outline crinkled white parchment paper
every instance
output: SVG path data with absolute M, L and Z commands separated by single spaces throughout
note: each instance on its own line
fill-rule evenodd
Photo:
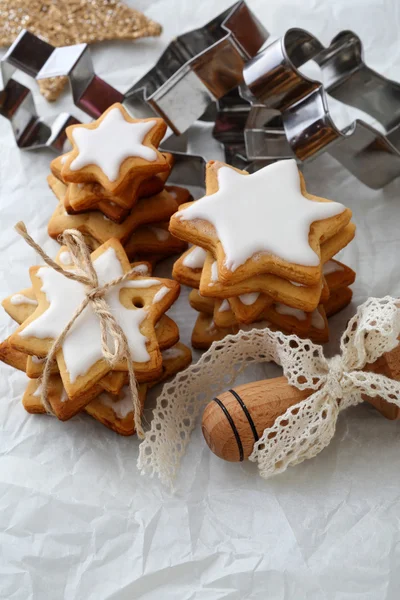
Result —
M 0 598 L 6 600 L 192 600 L 284 600 L 303 600 L 396 600 L 400 593 L 400 558 L 400 423 L 388 421 L 368 406 L 360 406 L 341 415 L 334 442 L 316 458 L 268 482 L 260 479 L 253 464 L 227 464 L 212 456 L 197 429 L 181 469 L 177 494 L 172 497 L 155 481 L 139 476 L 136 467 L 138 440 L 119 437 L 85 415 L 67 423 L 26 414 L 20 402 L 25 383 L 24 375 L 0 364 Z M 358 229 L 357 238 L 341 257 L 358 272 L 353 305 L 331 320 L 332 340 L 329 350 L 334 351 L 342 328 L 356 306 L 370 295 L 400 294 L 400 178 L 381 191 L 368 190 L 326 155 L 305 168 L 309 191 L 343 202 L 353 209 Z M 45 182 L 51 153 L 22 153 L 16 148 L 8 123 L 0 118 L 0 290 L 3 297 L 29 284 L 28 266 L 35 263 L 34 253 L 13 232 L 12 225 L 22 217 L 37 240 L 49 251 L 56 251 L 56 243 L 47 239 L 46 223 L 56 203 Z M 341 29 L 355 29 L 364 40 L 367 62 L 387 76 L 400 80 L 400 9 L 397 0 L 248 0 L 273 35 L 278 36 L 291 26 L 305 27 L 327 43 Z M 95 46 L 93 52 L 97 73 L 122 90 L 148 69 L 174 34 L 199 26 L 232 3 L 228 1 L 140 0 L 131 3 L 162 23 L 165 31 L 160 39 Z M 171 313 L 180 325 L 183 341 L 188 341 L 195 316 L 183 295 Z M 246 373 L 249 380 L 278 374 L 278 368 L 270 366 Z M 0 318 L 1 340 L 14 328 L 5 313 Z M 40 110 L 50 112 L 66 109 L 66 100 L 50 107 L 39 97 Z

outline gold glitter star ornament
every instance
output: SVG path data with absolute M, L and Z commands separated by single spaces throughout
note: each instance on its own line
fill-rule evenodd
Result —
M 0 46 L 6 46 L 12 44 L 22 28 L 28 30 L 54 46 L 63 46 L 81 43 L 90 43 L 108 40 L 130 40 L 143 37 L 158 36 L 161 32 L 161 26 L 141 13 L 116 0 L 2 0 L 0 4 Z

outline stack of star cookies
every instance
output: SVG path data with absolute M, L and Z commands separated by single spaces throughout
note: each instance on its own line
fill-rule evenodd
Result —
M 191 351 L 179 341 L 179 328 L 165 313 L 178 297 L 181 286 L 174 281 L 151 276 L 151 267 L 147 262 L 131 265 L 120 241 L 111 239 L 91 254 L 91 261 L 101 286 L 134 269 L 127 279 L 106 291 L 104 298 L 107 306 L 126 336 L 136 379 L 139 385 L 139 396 L 143 408 L 148 388 L 186 367 L 191 361 Z M 90 415 L 108 427 L 123 435 L 132 435 L 135 431 L 133 412 L 133 401 L 128 388 L 128 367 L 126 359 L 112 367 L 103 356 L 99 318 L 90 303 L 78 317 L 66 335 L 52 365 L 47 397 L 53 412 L 60 420 L 67 420 L 82 411 Z M 6 311 L 19 325 L 12 335 L 0 344 L 0 360 L 26 373 L 29 380 L 23 400 L 24 409 L 32 413 L 46 413 L 41 399 L 42 391 L 41 377 L 47 356 L 54 342 L 64 330 L 85 297 L 86 289 L 84 283 L 66 277 L 49 266 L 35 266 L 30 269 L 31 286 L 6 298 L 2 304 Z M 55 261 L 63 270 L 79 272 L 67 247 L 62 246 Z
M 66 229 L 76 228 L 84 235 L 87 243 L 93 250 L 111 238 L 118 239 L 124 247 L 131 261 L 146 260 L 154 264 L 163 258 L 182 251 L 187 247 L 186 243 L 175 238 L 168 230 L 168 220 L 181 204 L 191 200 L 189 192 L 184 188 L 165 185 L 173 165 L 173 158 L 171 154 L 159 152 L 158 146 L 166 131 L 164 120 L 157 118 L 137 120 L 130 117 L 121 104 L 114 104 L 97 120 L 89 124 L 67 127 L 67 135 L 73 149 L 52 161 L 48 184 L 58 200 L 58 205 L 48 224 L 49 235 L 55 239 Z
M 351 211 L 343 205 L 307 193 L 303 177 L 293 159 L 274 163 L 250 175 L 220 162 L 210 161 L 206 170 L 206 196 L 197 201 L 184 204 L 170 220 L 170 231 L 177 237 L 193 244 L 174 264 L 173 275 L 177 281 L 194 288 L 189 297 L 191 306 L 200 312 L 193 331 L 192 342 L 194 347 L 203 349 L 228 334 L 237 332 L 241 326 L 260 322 L 265 326 L 311 339 L 318 343 L 327 341 L 329 336 L 327 318 L 342 309 L 351 301 L 352 293 L 349 287 L 354 281 L 355 273 L 347 266 L 333 258 L 355 236 L 355 227 L 351 220 Z

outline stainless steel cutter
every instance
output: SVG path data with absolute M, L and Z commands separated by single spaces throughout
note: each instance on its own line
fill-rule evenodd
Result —
M 362 182 L 373 188 L 381 188 L 400 174 L 400 84 L 386 78 L 369 68 L 364 61 L 361 41 L 355 33 L 348 31 L 340 32 L 326 49 L 312 34 L 300 29 L 291 29 L 280 39 L 274 42 L 244 66 L 245 81 L 252 95 L 255 109 L 251 118 L 247 123 L 245 137 L 248 158 L 252 160 L 266 160 L 272 157 L 283 158 L 294 154 L 300 162 L 307 161 L 326 151 L 334 157 Z M 326 93 L 345 104 L 358 108 L 372 116 L 386 129 L 385 135 L 359 118 L 346 128 L 340 129 L 336 126 L 329 111 Z M 281 133 L 272 135 L 269 127 L 263 123 L 262 109 L 275 111 L 282 121 Z M 310 60 L 316 61 L 322 71 L 324 84 L 305 76 L 299 69 Z M 287 141 L 282 143 L 282 130 Z
M 1 61 L 0 114 L 10 120 L 19 147 L 26 149 L 46 146 L 60 152 L 65 141 L 65 127 L 78 121 L 65 112 L 52 122 L 43 120 L 36 110 L 31 91 L 12 77 L 17 69 L 37 80 L 64 75 L 69 78 L 74 104 L 96 119 L 114 102 L 122 102 L 135 118 L 161 116 L 176 134 L 182 133 L 195 122 L 212 102 L 226 94 L 243 80 L 243 67 L 246 61 L 255 55 L 267 38 L 269 34 L 249 9 L 244 1 L 240 1 L 202 27 L 179 36 L 171 42 L 154 67 L 123 95 L 96 75 L 87 44 L 80 44 L 67 47 L 55 48 L 27 31 L 22 31 Z

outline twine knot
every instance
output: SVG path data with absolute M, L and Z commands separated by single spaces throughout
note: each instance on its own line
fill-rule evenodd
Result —
M 52 364 L 68 333 L 79 316 L 86 308 L 90 304 L 100 322 L 102 352 L 104 360 L 108 363 L 111 369 L 117 364 L 126 361 L 129 375 L 129 385 L 132 397 L 134 418 L 136 431 L 140 438 L 145 437 L 141 422 L 141 406 L 138 394 L 136 379 L 133 368 L 133 361 L 126 336 L 109 307 L 105 298 L 107 291 L 128 279 L 134 273 L 133 269 L 103 285 L 99 285 L 98 277 L 92 262 L 90 252 L 81 233 L 75 229 L 65 230 L 59 240 L 62 244 L 66 245 L 71 256 L 75 269 L 71 270 L 64 269 L 49 257 L 44 251 L 29 235 L 24 222 L 19 222 L 14 228 L 24 239 L 41 257 L 47 265 L 65 277 L 83 284 L 86 288 L 85 298 L 78 307 L 65 327 L 53 344 L 46 358 L 42 378 L 42 391 L 41 400 L 47 412 L 54 416 L 54 412 L 48 400 L 48 387 Z

